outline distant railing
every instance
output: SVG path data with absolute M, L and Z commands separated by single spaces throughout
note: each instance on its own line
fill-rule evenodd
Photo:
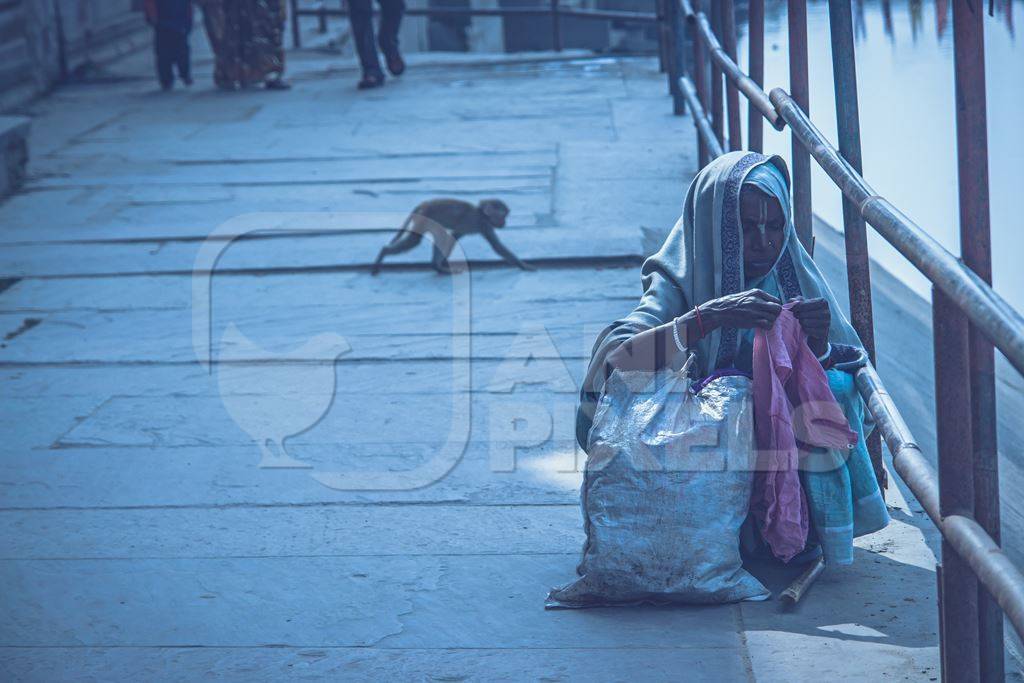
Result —
M 677 115 L 689 110 L 696 126 L 701 167 L 725 150 L 741 149 L 739 94 L 748 98 L 748 149 L 762 151 L 762 118 L 781 131 L 787 124 L 791 130 L 794 220 L 799 239 L 812 252 L 810 162 L 812 156 L 842 193 L 851 318 L 874 363 L 874 341 L 866 221 L 933 283 L 933 326 L 938 457 L 938 472 L 928 463 L 871 364 L 858 373 L 857 384 L 892 454 L 895 468 L 942 534 L 942 558 L 937 572 L 943 681 L 1003 681 L 1003 610 L 1019 634 L 1024 635 L 1024 576 L 1000 548 L 999 491 L 993 346 L 1001 351 L 1017 371 L 1024 373 L 1024 318 L 991 288 L 991 273 L 983 25 L 984 2 L 953 0 L 953 9 L 961 255 L 958 259 L 868 185 L 862 176 L 851 0 L 828 0 L 839 142 L 838 151 L 807 117 L 808 101 L 806 0 L 788 0 L 790 94 L 780 88 L 763 92 L 764 38 L 764 0 L 749 0 L 749 76 L 737 64 L 733 0 L 711 0 L 710 17 L 686 0 L 669 0 L 664 15 L 669 88 Z M 880 480 L 884 482 L 879 443 L 869 444 Z M 687 34 L 693 58 L 687 60 Z
M 462 17 L 483 16 L 508 17 L 517 16 L 549 16 L 551 24 L 552 43 L 554 51 L 561 51 L 563 46 L 561 25 L 560 21 L 561 17 L 574 17 L 591 19 L 653 24 L 660 23 L 660 14 L 622 10 L 586 9 L 561 6 L 560 0 L 550 0 L 550 4 L 531 7 L 484 8 L 460 7 L 442 7 L 408 8 L 404 11 L 407 16 L 420 16 L 431 17 L 454 16 Z M 302 17 L 314 17 L 318 19 L 320 32 L 327 32 L 327 17 L 347 17 L 349 13 L 343 0 L 338 0 L 338 8 L 329 8 L 324 1 L 312 7 L 299 6 L 298 0 L 290 0 L 292 23 L 292 41 L 294 47 L 301 47 L 301 33 L 298 19 Z

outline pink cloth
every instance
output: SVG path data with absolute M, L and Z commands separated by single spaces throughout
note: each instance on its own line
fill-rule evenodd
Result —
M 846 449 L 855 444 L 858 438 L 831 392 L 825 372 L 809 346 L 800 324 L 790 310 L 794 304 L 785 304 L 772 329 L 756 329 L 753 346 L 753 387 L 756 442 L 759 452 L 750 507 L 765 540 L 776 557 L 786 562 L 805 548 L 809 528 L 809 513 L 799 476 L 798 440 L 803 445 Z

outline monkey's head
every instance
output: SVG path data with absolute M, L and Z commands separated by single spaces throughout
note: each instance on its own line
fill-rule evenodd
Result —
M 506 218 L 510 211 L 506 204 L 502 201 L 497 199 L 485 199 L 480 202 L 478 206 L 479 210 L 483 213 L 489 223 L 496 228 L 504 227 Z

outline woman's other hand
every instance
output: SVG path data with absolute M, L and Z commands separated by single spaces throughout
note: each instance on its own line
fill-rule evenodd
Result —
M 700 306 L 701 317 L 712 321 L 714 327 L 752 328 L 756 327 L 767 329 L 772 326 L 782 309 L 781 300 L 759 289 L 753 289 L 712 300 Z
M 827 300 L 819 298 L 811 299 L 796 299 L 796 305 L 790 310 L 800 323 L 802 328 L 807 335 L 809 348 L 819 357 L 828 349 L 828 335 L 831 319 L 830 311 Z

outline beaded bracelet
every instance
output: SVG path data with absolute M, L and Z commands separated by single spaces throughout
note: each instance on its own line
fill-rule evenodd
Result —
M 681 352 L 687 351 L 687 347 L 683 344 L 680 338 L 678 330 L 680 318 L 676 318 L 673 322 L 672 329 L 673 334 L 673 338 L 678 350 Z

